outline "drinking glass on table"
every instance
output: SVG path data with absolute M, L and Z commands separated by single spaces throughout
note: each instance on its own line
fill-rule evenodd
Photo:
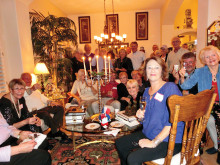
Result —
M 140 110 L 144 112 L 146 107 L 146 97 L 142 96 L 141 98 L 140 96 L 140 104 L 139 102 L 140 106 Z M 145 118 L 139 118 L 138 121 L 142 122 L 144 119 Z

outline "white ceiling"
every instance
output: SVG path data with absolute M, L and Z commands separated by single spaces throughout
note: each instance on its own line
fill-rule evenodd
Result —
M 50 0 L 51 4 L 52 3 L 58 8 L 66 14 L 68 15 L 75 14 L 82 14 L 97 13 L 104 12 L 104 0 Z M 115 13 L 123 11 L 141 10 L 160 9 L 161 9 L 164 4 L 166 0 L 115 0 L 113 1 L 114 5 L 114 9 Z M 112 13 L 113 9 L 112 8 L 112 0 L 106 0 L 106 13 Z

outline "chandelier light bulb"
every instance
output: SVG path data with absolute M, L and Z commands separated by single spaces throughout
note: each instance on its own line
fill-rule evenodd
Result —
M 121 36 L 118 35 L 118 30 L 116 26 L 112 21 L 112 25 L 108 25 L 107 18 L 106 10 L 105 5 L 105 1 L 107 0 L 104 0 L 104 14 L 106 18 L 104 18 L 104 27 L 103 31 L 100 36 L 94 36 L 95 43 L 98 44 L 98 48 L 107 48 L 115 49 L 120 48 L 123 44 L 125 48 L 128 43 L 125 43 L 125 39 L 127 38 L 127 34 L 124 34 Z M 115 0 L 112 0 L 113 14 L 113 18 L 118 17 L 118 14 L 114 14 L 114 10 L 113 1 Z M 111 32 L 109 32 L 108 26 L 110 26 L 112 27 Z
M 115 37 L 115 33 L 111 33 L 111 37 Z

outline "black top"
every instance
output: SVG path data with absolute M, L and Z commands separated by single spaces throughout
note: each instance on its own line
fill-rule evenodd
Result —
M 84 69 L 83 62 L 79 61 L 78 61 L 76 57 L 74 57 L 71 59 L 72 63 L 72 75 L 73 83 L 76 79 L 76 77 L 75 73 L 77 73 L 79 69 Z
M 117 85 L 118 99 L 119 100 L 123 97 L 127 97 L 129 94 L 126 87 L 123 83 L 121 83 Z
M 30 117 L 32 117 L 32 115 L 30 114 L 26 105 L 24 97 L 23 97 L 20 99 L 19 100 L 20 105 L 23 105 L 23 108 L 21 110 L 21 115 L 19 119 L 19 117 L 13 103 L 8 99 L 3 96 L 0 100 L 0 105 L 1 109 L 0 110 L 3 116 L 9 125 L 13 125 L 13 124 L 21 121 L 26 119 Z M 35 125 L 25 125 L 22 127 L 18 129 L 22 130 L 31 131 L 35 132 Z
M 119 58 L 115 61 L 114 68 L 114 69 L 117 68 L 121 69 L 124 68 L 127 70 L 128 78 L 131 79 L 131 72 L 133 71 L 133 67 L 132 62 L 130 58 L 125 57 L 121 62 L 121 58 Z M 117 71 L 118 75 L 121 71 Z
M 119 109 L 124 110 L 126 110 L 124 109 L 128 106 L 128 102 L 124 100 L 121 100 L 122 97 L 128 97 L 129 94 L 126 87 L 123 83 L 121 83 L 117 85 L 118 99 L 118 100 L 121 104 L 121 108 Z
M 144 92 L 147 87 L 150 87 L 150 82 L 148 81 L 146 81 L 142 79 L 142 86 L 139 86 L 139 91 L 142 96 Z
M 130 99 L 131 103 L 131 106 L 135 106 L 136 108 L 136 112 L 140 107 L 140 98 L 142 95 L 139 91 L 136 98 L 135 101 L 131 95 L 127 96 L 132 99 Z M 137 105 L 134 104 L 135 102 L 136 104 Z

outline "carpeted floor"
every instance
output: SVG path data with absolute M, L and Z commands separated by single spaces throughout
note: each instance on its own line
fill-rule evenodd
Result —
M 54 144 L 54 147 L 51 154 L 52 158 L 52 165 L 119 165 L 120 163 L 116 149 L 114 144 L 106 143 L 101 143 L 91 144 L 81 147 L 74 152 L 73 151 L 73 144 L 62 144 L 56 140 L 50 140 L 50 144 Z M 88 137 L 78 137 L 76 140 L 76 144 L 82 144 L 82 143 L 94 140 L 94 138 Z

